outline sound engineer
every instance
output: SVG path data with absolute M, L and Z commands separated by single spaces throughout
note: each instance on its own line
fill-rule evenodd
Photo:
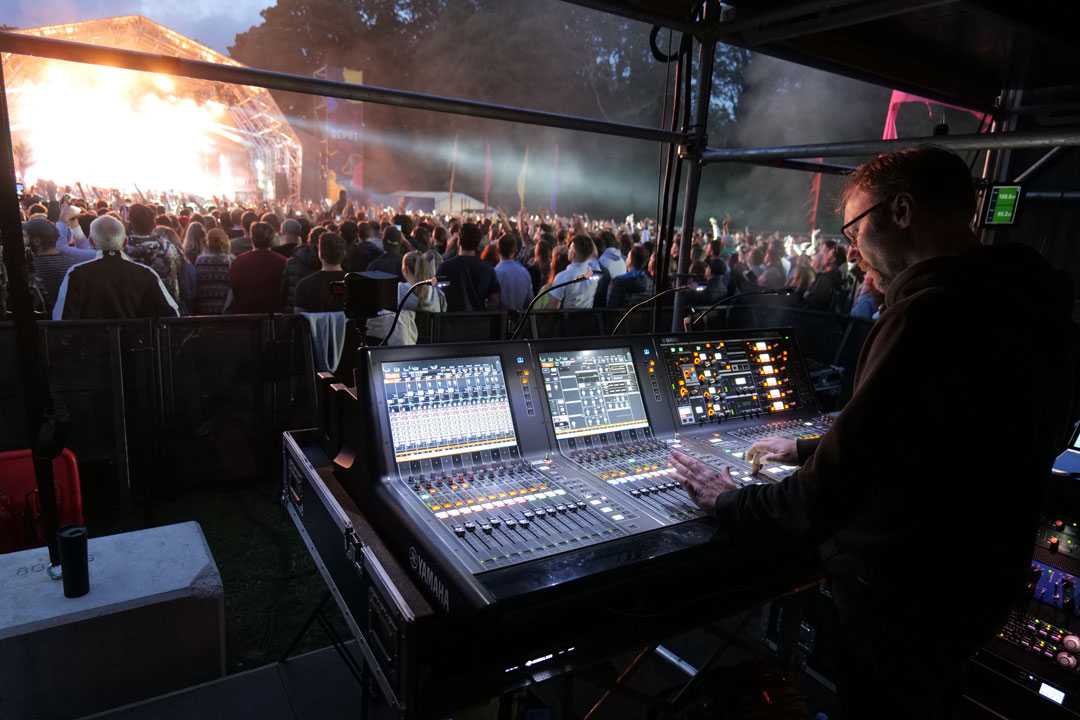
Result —
M 999 628 L 1021 589 L 1031 556 L 1043 485 L 1078 413 L 1078 330 L 1070 320 L 1074 295 L 1069 280 L 1027 245 L 982 246 L 970 228 L 977 202 L 967 163 L 943 149 L 924 147 L 880 156 L 853 171 L 841 198 L 845 234 L 862 255 L 863 265 L 886 294 L 884 309 L 861 350 L 853 396 L 819 441 L 762 440 L 749 451 L 750 461 L 800 464 L 799 470 L 780 483 L 736 488 L 726 468 L 717 471 L 681 453 L 672 453 L 677 477 L 697 503 L 716 514 L 721 526 L 737 536 L 787 535 L 816 545 L 842 625 L 837 659 L 840 701 L 848 718 L 948 718 L 961 690 L 965 660 Z

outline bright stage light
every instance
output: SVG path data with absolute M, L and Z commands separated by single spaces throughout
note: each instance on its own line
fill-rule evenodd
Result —
M 47 179 L 60 184 L 118 188 L 129 193 L 137 189 L 232 197 L 244 187 L 239 184 L 235 154 L 246 152 L 246 143 L 228 123 L 224 104 L 176 97 L 177 83 L 170 77 L 110 68 L 44 60 L 39 71 L 30 75 L 9 92 L 15 141 L 29 147 L 29 166 L 22 169 L 24 183 Z

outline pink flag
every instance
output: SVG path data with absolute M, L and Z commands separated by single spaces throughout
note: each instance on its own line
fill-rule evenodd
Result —
M 893 89 L 888 108 L 882 139 L 887 140 L 894 140 L 898 138 L 896 123 L 896 119 L 901 105 L 914 102 L 922 103 L 926 106 L 928 114 L 932 113 L 932 105 L 954 109 L 969 113 L 980 119 L 981 126 L 986 121 L 986 114 L 971 109 L 932 100 Z M 989 128 L 983 128 L 983 132 L 989 132 Z
M 809 198 L 809 211 L 808 215 L 809 225 L 809 231 L 812 232 L 816 229 L 817 221 L 817 216 L 820 198 L 821 182 L 821 173 L 814 173 L 811 184 Z M 824 158 L 817 158 L 817 162 L 822 162 Z
M 484 159 L 485 173 L 483 186 L 484 204 L 484 208 L 486 212 L 489 205 L 489 195 L 492 184 L 492 170 L 491 147 L 490 143 L 485 143 L 485 161 Z

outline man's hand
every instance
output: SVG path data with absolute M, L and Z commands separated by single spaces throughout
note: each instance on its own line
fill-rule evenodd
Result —
M 765 438 L 756 442 L 746 451 L 745 458 L 752 465 L 752 473 L 756 474 L 764 463 L 778 463 L 796 465 L 798 461 L 796 440 L 775 436 Z
M 730 475 L 729 468 L 725 467 L 719 471 L 679 451 L 672 451 L 671 459 L 675 472 L 675 478 L 687 492 L 692 500 L 709 514 L 714 512 L 717 500 L 721 494 L 739 489 Z

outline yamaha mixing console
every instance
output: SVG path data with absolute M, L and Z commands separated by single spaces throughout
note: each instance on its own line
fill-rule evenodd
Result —
M 795 468 L 772 465 L 753 475 L 743 455 L 757 438 L 772 434 L 798 438 L 827 432 L 792 334 L 781 329 L 673 336 L 649 336 L 369 349 L 366 364 L 374 422 L 354 444 L 374 448 L 373 457 L 353 471 L 349 489 L 382 528 L 387 539 L 442 611 L 503 605 L 537 590 L 572 587 L 590 578 L 648 562 L 650 570 L 684 561 L 712 539 L 717 529 L 674 479 L 669 454 L 676 447 L 716 467 L 728 466 L 739 483 L 776 482 Z

